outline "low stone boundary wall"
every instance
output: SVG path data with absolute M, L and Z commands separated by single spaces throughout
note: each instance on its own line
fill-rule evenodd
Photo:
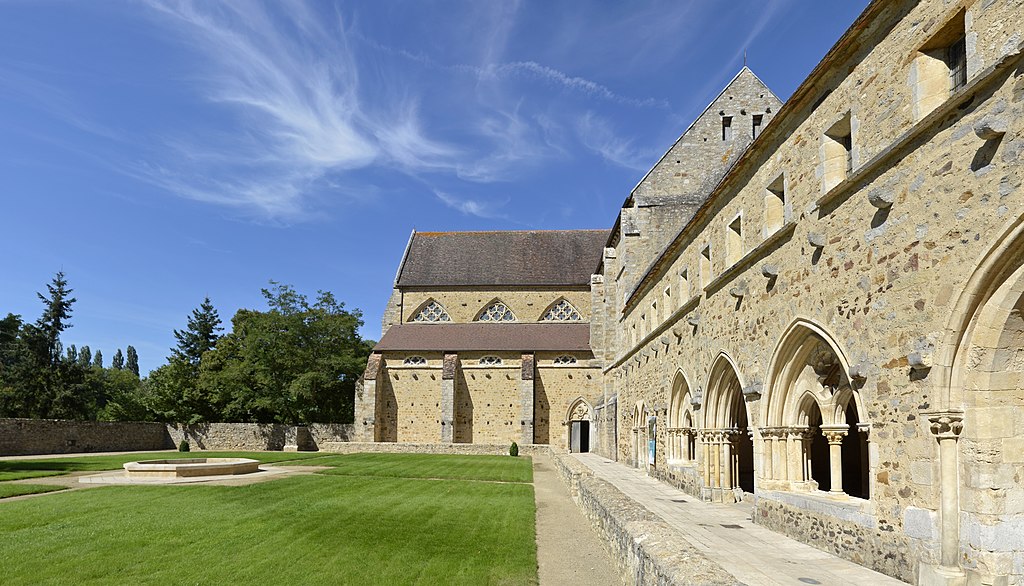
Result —
M 588 468 L 568 455 L 552 453 L 552 461 L 561 478 L 567 485 L 574 500 L 604 539 L 620 572 L 620 578 L 627 584 L 667 586 L 672 585 L 735 585 L 741 583 L 717 564 L 709 560 L 691 546 L 677 530 L 603 480 L 594 477 Z
M 33 419 L 0 419 L 0 456 L 119 451 L 152 451 L 173 448 L 164 423 L 141 422 L 137 423 L 76 421 Z
M 450 444 L 434 443 L 363 442 L 324 442 L 318 444 L 320 451 L 343 454 L 358 453 L 404 453 L 437 454 L 490 455 L 509 455 L 509 445 L 485 444 L 468 444 L 454 443 Z M 546 454 L 550 452 L 550 446 L 543 444 L 527 444 L 518 446 L 520 455 L 534 455 L 540 453 Z
M 127 451 L 155 451 L 177 448 L 182 439 L 187 439 L 193 449 L 244 451 L 260 451 L 291 450 L 316 451 L 324 444 L 342 445 L 354 436 L 354 426 L 350 424 L 312 424 L 302 427 L 278 424 L 226 423 L 211 423 L 187 425 L 150 422 L 105 422 L 31 419 L 0 419 L 0 456 Z

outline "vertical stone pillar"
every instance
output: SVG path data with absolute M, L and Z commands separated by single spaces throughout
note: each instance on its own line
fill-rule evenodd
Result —
M 842 444 L 843 438 L 847 435 L 849 426 L 845 424 L 838 425 L 822 426 L 821 430 L 829 445 L 830 467 L 830 493 L 834 495 L 843 494 L 842 465 Z
M 788 481 L 789 477 L 786 449 L 786 428 L 774 428 L 774 436 L 773 441 L 775 452 L 775 464 L 774 462 L 775 475 L 778 480 Z
M 382 356 L 379 352 L 370 355 L 363 376 L 361 392 L 358 392 L 358 382 L 355 404 L 355 413 L 354 420 L 357 424 L 361 423 L 361 427 L 357 428 L 358 440 L 368 442 L 379 441 L 378 429 L 384 422 L 378 422 L 376 401 L 377 381 L 381 368 Z
M 680 439 L 682 452 L 682 458 L 686 461 L 692 461 L 694 457 L 690 450 L 690 437 L 693 432 L 693 428 L 685 428 Z
M 963 414 L 959 412 L 939 412 L 928 414 L 931 432 L 935 435 L 939 445 L 940 485 L 940 511 L 941 565 L 935 573 L 947 578 L 946 583 L 956 583 L 960 577 L 964 575 L 958 564 L 959 550 L 959 512 L 957 442 L 962 429 Z
M 798 483 L 804 481 L 804 462 L 802 432 L 803 428 L 791 427 L 786 429 L 787 443 L 788 480 L 792 483 Z
M 803 474 L 803 481 L 808 482 L 813 480 L 811 454 L 812 456 L 812 443 L 816 432 L 812 427 L 804 428 L 800 431 Z
M 520 416 L 520 444 L 535 444 L 534 435 L 535 385 L 535 355 L 531 353 L 522 353 L 521 358 L 521 377 L 519 382 Z M 552 415 L 549 413 L 549 422 Z
M 773 460 L 775 453 L 774 446 L 775 428 L 762 428 L 761 433 L 763 441 L 763 456 L 764 460 L 763 469 L 763 478 L 767 480 L 774 480 L 774 464 Z
M 721 489 L 721 480 L 722 468 L 721 464 L 722 450 L 722 433 L 717 430 L 711 432 L 712 434 L 712 465 L 713 469 L 712 478 L 712 488 L 717 489 Z
M 703 464 L 703 479 L 705 487 L 711 487 L 711 456 L 709 432 L 705 430 L 700 430 L 698 433 L 698 437 L 701 443 L 701 448 Z
M 455 381 L 458 364 L 458 353 L 445 353 L 443 359 L 441 387 L 441 420 L 440 439 L 441 443 L 453 443 L 454 439 L 455 405 Z
M 734 463 L 733 446 L 734 434 L 733 430 L 725 430 L 722 435 L 722 459 L 721 463 L 722 475 L 722 489 L 729 490 L 733 489 L 734 469 Z

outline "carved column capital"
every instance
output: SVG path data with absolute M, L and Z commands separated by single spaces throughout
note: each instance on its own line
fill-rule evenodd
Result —
M 963 425 L 963 412 L 945 411 L 943 412 L 934 412 L 925 414 L 929 420 L 931 432 L 940 440 L 957 439 L 962 431 Z
M 833 444 L 840 444 L 848 432 L 849 426 L 845 424 L 839 425 L 820 426 L 822 433 L 830 445 Z

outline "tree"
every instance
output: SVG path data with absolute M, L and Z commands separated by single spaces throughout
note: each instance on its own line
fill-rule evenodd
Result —
M 93 366 L 99 368 L 103 368 L 103 358 L 101 350 L 96 350 L 93 361 Z
M 90 347 L 87 345 L 83 345 L 78 354 L 79 358 L 78 364 L 84 367 L 88 367 L 92 365 L 92 353 Z
M 358 310 L 349 312 L 330 292 L 319 291 L 313 303 L 289 286 L 271 281 L 271 288 L 261 290 L 269 307 L 269 311 L 239 310 L 232 319 L 233 329 L 217 343 L 216 348 L 203 356 L 198 392 L 207 402 L 222 406 L 223 420 L 290 423 L 327 422 L 346 422 L 352 420 L 354 385 L 373 345 L 360 338 L 361 314 Z
M 60 334 L 71 326 L 69 322 L 72 310 L 72 306 L 77 300 L 70 295 L 74 291 L 69 288 L 63 272 L 59 271 L 47 286 L 47 296 L 37 292 L 38 297 L 44 304 L 45 308 L 43 313 L 36 322 L 35 326 L 41 338 L 42 348 L 45 352 L 46 362 L 54 365 L 60 358 L 61 351 L 60 344 Z
M 124 357 L 121 350 L 117 349 L 112 359 L 111 368 L 118 370 L 124 370 Z
M 127 347 L 127 359 L 125 368 L 137 377 L 140 375 L 137 350 L 133 346 L 129 345 Z
M 199 308 L 194 309 L 188 319 L 187 327 L 184 331 L 174 330 L 174 335 L 178 342 L 176 348 L 172 349 L 173 358 L 198 366 L 204 353 L 214 348 L 219 336 L 218 332 L 222 331 L 221 320 L 209 297 L 205 297 Z

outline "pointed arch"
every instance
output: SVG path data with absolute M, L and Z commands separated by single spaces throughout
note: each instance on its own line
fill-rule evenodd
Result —
M 514 313 L 505 302 L 498 298 L 495 298 L 485 305 L 477 315 L 474 321 L 483 322 L 493 322 L 497 323 L 518 321 Z
M 420 305 L 409 320 L 411 322 L 422 323 L 451 322 L 450 317 L 444 306 L 434 299 L 430 298 Z
M 859 393 L 854 392 L 851 382 L 849 360 L 831 333 L 821 326 L 806 318 L 797 318 L 787 328 L 777 344 L 770 360 L 762 402 L 761 423 L 762 427 L 775 427 L 798 424 L 804 395 L 808 393 L 815 397 L 825 424 L 841 423 L 848 401 L 856 401 L 858 414 L 864 412 Z
M 742 392 L 743 384 L 736 363 L 728 353 L 721 351 L 712 364 L 705 387 L 704 399 L 702 407 L 704 418 L 704 427 L 708 429 L 718 429 L 728 427 L 730 416 L 742 401 Z
M 540 321 L 546 321 L 563 322 L 567 321 L 574 322 L 583 321 L 582 315 L 574 305 L 563 296 L 558 298 L 546 308 L 541 317 Z
M 667 423 L 669 442 L 667 455 L 669 460 L 686 461 L 691 461 L 695 459 L 695 435 L 693 409 L 691 398 L 690 386 L 685 375 L 681 370 L 677 370 L 671 389 L 670 404 Z
M 579 396 L 570 403 L 565 416 L 564 422 L 567 423 L 573 421 L 592 421 L 595 419 L 594 414 L 594 410 L 587 400 L 581 396 Z
M 716 358 L 709 373 L 704 403 L 704 428 L 712 432 L 713 444 L 710 452 L 706 452 L 715 463 L 705 466 L 705 485 L 713 487 L 713 499 L 730 502 L 739 497 L 740 491 L 751 493 L 755 490 L 754 481 L 755 471 L 752 432 L 739 371 L 731 357 L 724 350 Z

